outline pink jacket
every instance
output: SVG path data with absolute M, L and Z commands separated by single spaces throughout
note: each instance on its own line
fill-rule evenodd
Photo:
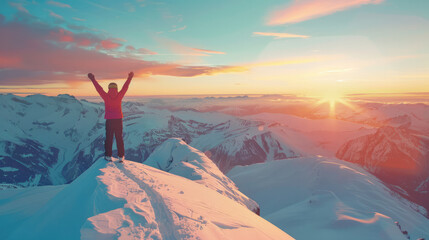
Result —
M 122 119 L 123 115 L 121 106 L 122 100 L 124 96 L 127 91 L 131 81 L 131 78 L 128 78 L 122 88 L 119 92 L 116 88 L 110 88 L 108 92 L 106 93 L 96 80 L 91 80 L 100 96 L 103 98 L 105 105 L 105 119 Z

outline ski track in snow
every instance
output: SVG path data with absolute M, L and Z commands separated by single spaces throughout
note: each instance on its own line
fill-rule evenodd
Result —
M 141 189 L 145 191 L 147 195 L 154 212 L 162 238 L 166 240 L 171 240 L 180 239 L 180 235 L 174 222 L 173 216 L 170 213 L 168 206 L 164 201 L 162 196 L 142 180 L 132 173 L 132 171 L 127 168 L 126 161 L 124 161 L 123 165 L 119 166 L 115 165 L 118 169 L 122 170 L 128 178 L 136 183 Z M 145 173 L 141 172 L 145 176 L 149 176 Z M 153 179 L 149 179 L 149 181 L 154 181 Z

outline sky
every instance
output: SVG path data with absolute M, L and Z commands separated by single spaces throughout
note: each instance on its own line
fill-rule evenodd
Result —
M 156 95 L 231 94 L 293 94 L 301 96 L 339 96 L 350 94 L 429 92 L 429 0 L 401 0 L 272 0 L 268 1 L 230 0 L 207 1 L 195 0 L 127 0 L 121 1 L 107 0 L 99 1 L 95 0 L 51 1 L 26 0 L 0 1 L 0 93 L 29 94 L 39 93 L 48 95 L 69 94 L 77 96 L 92 96 L 98 94 L 86 76 L 91 71 L 105 89 L 110 82 L 124 83 L 129 71 L 135 71 L 135 77 L 128 92 L 132 96 Z

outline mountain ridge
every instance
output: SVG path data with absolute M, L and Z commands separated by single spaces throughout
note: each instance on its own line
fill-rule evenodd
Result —
M 9 240 L 18 239 L 115 239 L 123 237 L 127 239 L 140 239 L 144 238 L 163 239 L 210 239 L 214 237 L 221 239 L 234 239 L 238 237 L 250 239 L 293 239 L 287 234 L 238 203 L 202 185 L 182 177 L 170 174 L 146 165 L 126 160 L 123 164 L 100 159 L 72 183 L 61 189 L 35 213 L 16 226 L 1 234 Z M 14 199 L 21 201 L 21 208 L 9 208 L 9 219 L 0 218 L 4 221 L 22 214 L 22 206 L 30 205 L 33 194 L 27 197 L 26 203 L 23 198 Z

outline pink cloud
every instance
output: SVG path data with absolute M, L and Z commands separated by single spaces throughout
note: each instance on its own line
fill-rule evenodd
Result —
M 50 26 L 39 21 L 28 20 L 19 20 L 5 21 L 0 14 L 0 31 L 3 35 L 0 39 L 0 68 L 0 85 L 6 86 L 31 85 L 66 82 L 71 85 L 87 80 L 85 76 L 89 72 L 95 72 L 100 79 L 111 79 L 122 78 L 130 71 L 135 71 L 137 76 L 158 75 L 163 75 L 185 77 L 190 77 L 202 75 L 210 75 L 228 72 L 237 72 L 247 70 L 240 67 L 230 66 L 186 66 L 175 63 L 162 63 L 155 61 L 148 61 L 126 56 L 113 56 L 98 50 L 98 45 L 109 49 L 117 48 L 119 44 L 109 39 L 103 39 L 99 36 L 81 33 L 75 33 L 56 27 Z M 81 47 L 84 45 L 93 47 Z M 144 51 L 140 49 L 135 51 Z
M 150 55 L 154 55 L 158 54 L 158 53 L 145 48 L 141 48 L 137 49 L 134 47 L 130 45 L 128 45 L 124 48 L 128 51 L 132 53 L 130 54 L 137 54 Z
M 82 39 L 78 39 L 76 42 L 77 45 L 83 47 L 88 47 L 92 45 L 92 43 L 90 39 L 84 38 L 80 38 Z
M 129 45 L 127 45 L 126 48 L 128 51 L 135 51 L 136 50 L 133 46 Z
M 294 0 L 292 4 L 287 7 L 283 9 L 272 12 L 269 17 L 268 21 L 268 25 L 276 25 L 290 23 L 295 23 L 304 21 L 327 15 L 354 7 L 367 4 L 379 4 L 385 0 Z
M 287 33 L 283 33 L 265 32 L 253 32 L 254 35 L 259 36 L 271 36 L 276 38 L 274 39 L 287 38 L 309 38 L 309 36 L 303 35 L 291 34 Z
M 21 58 L 12 56 L 1 56 L 0 54 L 0 69 L 4 69 L 18 67 L 21 63 L 22 62 Z
M 73 33 L 64 29 L 61 28 L 57 30 L 59 31 L 51 32 L 51 37 L 57 41 L 62 42 L 74 42 L 74 40 Z
M 54 6 L 65 8 L 71 8 L 71 6 L 67 4 L 59 2 L 53 1 L 48 1 L 47 3 Z
M 66 42 L 81 47 L 95 47 L 98 49 L 111 50 L 115 50 L 123 45 L 115 41 L 124 41 L 126 40 L 113 38 L 107 39 L 103 39 L 96 35 L 89 33 L 75 33 L 62 28 L 55 28 L 50 31 L 50 40 L 61 42 Z
M 51 16 L 57 19 L 62 20 L 63 20 L 63 17 L 62 16 L 57 14 L 52 11 L 50 11 L 50 16 Z
M 78 17 L 73 17 L 74 20 L 79 21 L 87 21 L 85 19 L 77 18 Z
M 212 50 L 201 49 L 195 48 L 193 48 L 191 49 L 197 52 L 212 54 L 225 54 L 225 52 L 216 51 Z
M 120 48 L 118 47 L 122 46 L 122 44 L 115 42 L 114 41 L 110 39 L 105 39 L 107 40 L 103 40 L 100 42 L 100 46 L 104 49 L 109 50 Z
M 193 61 L 196 60 L 195 57 L 206 56 L 210 56 L 210 54 L 225 54 L 225 52 L 203 49 L 199 48 L 195 48 L 184 45 L 174 40 L 160 37 L 161 38 L 157 38 L 157 41 L 172 52 L 172 55 L 180 55 L 184 56 L 188 58 L 187 61 L 189 61 L 189 57 L 194 58 Z
M 155 55 L 158 53 L 145 48 L 140 48 L 136 51 L 138 51 L 138 53 L 146 55 Z
M 183 61 L 188 62 L 192 62 L 196 60 L 196 57 L 205 56 L 210 56 L 207 54 L 202 52 L 198 52 L 196 51 L 192 48 L 188 46 L 186 46 L 174 40 L 166 38 L 164 38 L 158 37 L 160 38 L 156 38 L 156 39 L 163 47 L 168 49 L 172 54 L 173 55 L 183 56 L 184 57 Z
M 14 7 L 18 10 L 20 11 L 28 14 L 30 12 L 24 7 L 23 7 L 22 3 L 18 3 L 10 2 L 9 4 Z

